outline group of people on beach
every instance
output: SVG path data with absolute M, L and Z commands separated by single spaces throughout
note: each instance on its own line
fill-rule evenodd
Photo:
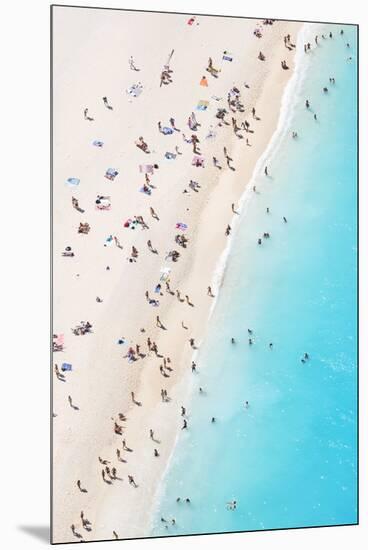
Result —
M 166 323 L 164 306 L 167 296 L 184 304 L 187 315 L 196 308 L 188 293 L 174 286 L 175 276 L 175 265 L 168 277 L 155 281 L 151 290 L 142 289 L 142 307 L 152 306 L 155 310 L 151 314 L 151 332 L 147 334 L 146 329 L 141 327 L 141 333 L 145 333 L 145 344 L 141 343 L 139 336 L 130 335 L 130 344 L 122 357 L 133 367 L 137 361 L 157 363 L 157 374 L 167 381 L 167 386 L 160 389 L 160 401 L 165 404 L 174 403 L 168 392 L 176 379 L 180 368 L 156 342 L 160 335 L 173 329 Z M 244 144 L 251 147 L 247 135 L 254 135 L 257 122 L 261 120 L 254 106 L 246 105 L 239 87 L 234 85 L 226 91 L 226 105 L 219 104 L 214 115 L 214 123 L 207 137 L 216 140 L 216 132 L 221 128 L 226 140 L 220 156 L 212 155 L 212 162 L 207 163 L 207 158 L 200 164 L 193 164 L 194 168 L 203 165 L 220 173 L 227 168 L 232 172 L 236 171 L 231 150 L 233 134 L 239 141 L 245 138 Z M 129 464 L 128 458 L 133 451 L 126 443 L 125 435 L 128 429 L 128 412 L 131 407 L 141 407 L 145 404 L 137 399 L 134 387 L 130 394 L 131 401 L 126 406 L 126 411 L 117 413 L 111 428 L 117 447 L 109 460 L 99 457 L 95 468 L 101 483 L 107 486 L 115 486 L 126 477 L 120 477 L 116 465 Z M 202 123 L 192 111 L 186 122 L 190 132 L 189 138 L 177 126 L 175 118 L 170 117 L 168 127 L 161 120 L 157 124 L 158 134 L 179 136 L 184 142 L 192 147 L 193 154 L 198 157 L 202 155 L 200 135 Z M 166 251 L 155 249 L 153 237 L 146 239 L 147 251 L 174 265 L 184 257 L 194 238 L 194 231 L 188 237 L 181 226 L 179 233 L 176 228 L 170 236 L 172 249 Z M 200 75 L 197 84 L 205 88 L 221 78 L 223 69 L 210 56 L 203 70 L 208 76 Z M 147 432 L 152 445 L 151 452 L 153 461 L 167 455 L 168 450 L 163 442 L 155 437 L 155 430 L 151 426 Z M 159 87 L 174 85 L 172 62 L 174 54 L 172 50 L 159 75 Z M 82 215 L 77 231 L 84 238 L 88 238 L 91 228 L 85 217 L 86 209 L 81 207 L 77 198 L 72 196 L 72 208 Z M 151 168 L 145 172 L 142 192 L 149 196 L 157 188 L 152 182 L 152 176 L 160 165 L 152 163 Z M 181 405 L 177 411 L 177 421 L 183 433 L 189 430 L 189 415 L 185 406 Z M 71 329 L 74 336 L 84 336 L 92 333 L 93 324 L 88 321 L 82 321 Z M 139 227 L 150 235 L 151 229 L 141 214 L 136 216 L 124 225 L 128 228 Z M 152 155 L 154 143 L 149 145 L 141 134 L 133 144 L 143 153 L 142 157 Z M 191 178 L 184 192 L 194 198 L 203 186 Z M 136 263 L 144 252 L 132 244 L 128 258 L 130 264 Z M 185 333 L 185 340 L 192 350 L 197 352 L 199 345 L 196 341 L 197 334 Z M 164 224 L 162 212 L 149 205 L 149 214 L 154 221 Z M 80 515 L 80 527 L 88 532 L 92 530 L 92 524 L 81 510 Z M 296 50 L 289 33 L 282 37 L 287 53 Z M 129 486 L 137 490 L 144 480 L 137 481 L 130 471 L 126 476 Z M 177 525 L 175 517 L 168 518 L 160 517 L 166 530 Z M 79 527 L 74 522 L 70 527 L 73 537 L 84 540 Z M 111 197 L 97 196 L 96 207 L 108 206 Z M 66 376 L 55 363 L 54 372 L 58 381 L 67 382 Z M 115 235 L 109 240 L 119 249 L 125 251 L 126 245 Z M 211 286 L 206 281 L 202 293 L 210 298 L 216 298 Z M 79 478 L 75 483 L 79 493 L 87 494 L 89 490 Z M 227 510 L 233 511 L 237 510 L 237 499 L 223 503 Z M 75 258 L 75 253 L 68 245 L 61 255 L 66 258 Z M 131 55 L 128 61 L 131 72 L 141 72 Z M 259 246 L 272 235 L 265 230 L 257 240 Z M 57 342 L 57 334 L 53 346 L 54 352 L 63 351 L 63 343 Z M 114 108 L 106 96 L 102 98 L 105 108 L 112 112 Z M 248 345 L 252 347 L 255 341 L 252 329 L 248 329 Z M 83 111 L 84 119 L 89 123 L 94 123 L 87 107 Z M 231 220 L 225 226 L 224 237 L 230 237 L 232 229 Z M 192 374 L 200 374 L 196 360 L 190 364 Z M 268 55 L 259 50 L 258 60 L 267 63 Z M 176 502 L 190 504 L 190 497 L 177 497 Z M 304 365 L 311 359 L 306 351 L 300 359 Z M 231 203 L 231 216 L 239 215 L 235 203 Z M 69 394 L 68 403 L 76 411 L 80 411 Z M 287 60 L 281 59 L 282 70 L 290 69 Z M 124 337 L 118 339 L 118 344 L 123 347 L 129 341 Z M 269 167 L 264 166 L 264 177 L 271 178 Z M 191 329 L 182 320 L 180 325 L 185 332 Z M 307 54 L 312 47 L 309 42 L 303 45 Z M 272 25 L 275 20 L 264 20 L 263 25 Z M 305 103 L 306 110 L 312 110 L 308 98 Z M 174 156 L 182 154 L 176 144 Z M 101 305 L 104 300 L 97 295 L 96 302 Z M 216 425 L 216 417 L 210 416 L 210 422 Z M 335 85 L 335 77 L 330 77 L 329 84 Z M 298 137 L 298 132 L 292 131 L 293 140 Z M 119 538 L 117 531 L 113 530 L 113 538 Z M 319 45 L 318 34 L 315 38 L 315 47 Z M 199 385 L 199 393 L 205 394 L 203 387 Z M 245 400 L 244 408 L 249 409 L 249 402 Z M 269 342 L 268 349 L 273 350 L 273 342 Z M 262 38 L 262 33 L 256 32 L 256 38 Z M 235 338 L 231 338 L 231 345 L 237 344 Z M 287 217 L 283 216 L 283 223 L 288 223 Z M 327 93 L 328 89 L 324 87 L 322 92 Z M 230 133 L 224 134 L 227 127 Z M 266 213 L 271 213 L 268 206 Z M 321 35 L 323 41 L 327 36 Z M 255 185 L 253 191 L 258 193 Z

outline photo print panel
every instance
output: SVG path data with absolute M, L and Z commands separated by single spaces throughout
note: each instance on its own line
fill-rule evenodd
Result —
M 358 26 L 345 24 L 64 6 L 51 6 L 52 100 L 52 419 L 52 543 L 66 543 L 224 533 L 357 524 L 357 153 L 357 114 Z

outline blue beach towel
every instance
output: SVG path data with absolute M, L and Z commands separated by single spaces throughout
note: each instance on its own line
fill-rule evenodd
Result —
M 71 177 L 66 180 L 66 183 L 71 186 L 78 186 L 80 182 L 80 179 Z
M 66 363 L 62 363 L 61 368 L 62 371 L 64 372 L 68 371 L 72 371 L 72 364 Z

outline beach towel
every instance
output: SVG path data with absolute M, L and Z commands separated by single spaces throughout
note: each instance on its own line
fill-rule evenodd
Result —
M 116 169 L 112 168 L 108 168 L 105 174 L 105 178 L 109 179 L 109 180 L 113 181 L 118 174 L 118 171 Z
M 200 85 L 206 87 L 208 87 L 208 82 L 206 78 L 207 77 L 202 77 L 202 79 L 200 81 Z
M 113 239 L 112 235 L 110 235 L 105 239 L 105 243 L 104 246 L 110 246 L 112 244 L 113 240 Z
M 165 155 L 164 155 L 167 160 L 173 160 L 175 159 L 177 155 L 173 153 L 169 152 L 166 152 Z
M 192 165 L 196 167 L 204 167 L 204 160 L 205 160 L 203 156 L 195 155 L 194 154 L 192 161 Z
M 134 97 L 139 97 L 143 90 L 143 88 L 141 84 L 134 84 L 126 90 L 126 93 Z
M 64 372 L 68 371 L 72 371 L 72 364 L 66 363 L 62 363 L 61 368 L 62 371 Z
M 195 21 L 195 17 L 191 17 L 187 22 L 188 25 L 191 26 L 192 26 Z
M 72 177 L 66 180 L 66 183 L 70 186 L 78 186 L 80 182 L 80 179 Z
M 140 173 L 144 173 L 153 174 L 154 170 L 154 169 L 153 165 L 139 165 L 139 171 Z
M 196 109 L 201 111 L 205 111 L 208 108 L 209 102 L 205 100 L 200 100 L 197 105 Z
M 164 135 L 168 135 L 173 134 L 174 129 L 167 127 L 162 127 L 161 131 Z
M 95 146 L 100 148 L 103 147 L 104 143 L 102 141 L 98 140 L 94 140 L 92 144 Z
M 226 51 L 223 52 L 223 58 L 221 58 L 225 61 L 227 61 L 232 62 L 233 58 L 231 53 Z
M 61 334 L 57 335 L 53 335 L 53 339 L 55 343 L 55 344 L 60 345 L 64 345 L 64 334 Z

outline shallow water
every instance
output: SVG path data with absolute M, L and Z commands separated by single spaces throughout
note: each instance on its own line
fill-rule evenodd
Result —
M 266 178 L 262 172 L 254 180 L 258 190 L 244 210 L 229 255 L 223 286 L 198 357 L 198 374 L 192 374 L 193 393 L 188 408 L 189 430 L 181 433 L 161 489 L 151 535 L 165 535 L 250 530 L 355 523 L 357 519 L 357 403 L 357 240 L 356 85 L 357 73 L 356 27 L 345 26 L 343 38 L 339 34 L 341 26 L 321 25 L 316 32 L 333 32 L 333 39 L 322 40 L 319 49 L 308 55 L 308 68 L 291 95 L 294 103 L 290 126 L 267 162 L 271 178 Z M 176 525 L 166 528 L 160 517 L 176 519 Z M 226 501 L 237 500 L 237 510 L 226 510 Z M 272 235 L 259 246 L 257 240 L 266 230 Z M 176 503 L 177 496 L 191 498 L 191 504 Z M 253 331 L 253 346 L 248 344 L 248 327 Z M 308 352 L 310 359 L 302 364 L 303 352 Z M 291 139 L 291 130 L 298 131 L 298 139 Z M 309 112 L 304 104 L 307 97 L 312 105 Z M 329 76 L 336 78 L 336 85 L 329 84 Z M 202 396 L 198 391 L 200 385 L 206 390 Z M 325 85 L 330 90 L 325 95 L 322 90 Z M 232 336 L 237 344 L 229 343 Z

